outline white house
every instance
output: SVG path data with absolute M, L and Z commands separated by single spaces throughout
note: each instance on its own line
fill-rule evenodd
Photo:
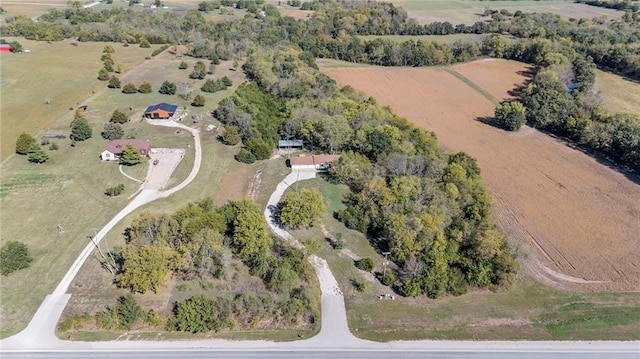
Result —
M 114 140 L 109 142 L 101 154 L 101 159 L 104 161 L 114 161 L 119 160 L 121 154 L 125 146 L 130 145 L 138 150 L 141 156 L 145 157 L 148 156 L 151 148 L 149 140 L 133 139 L 120 139 L 118 140 Z
M 340 155 L 310 155 L 308 156 L 303 155 L 299 156 L 293 157 L 290 160 L 290 165 L 293 170 L 306 170 L 327 171 L 330 167 L 332 162 L 337 161 L 340 157 Z

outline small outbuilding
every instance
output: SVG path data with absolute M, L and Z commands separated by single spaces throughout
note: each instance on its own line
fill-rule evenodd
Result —
M 124 148 L 129 145 L 137 149 L 141 156 L 145 157 L 149 156 L 150 150 L 151 150 L 150 141 L 146 140 L 138 139 L 120 139 L 111 141 L 105 146 L 105 148 L 101 154 L 101 159 L 104 161 L 114 161 L 119 160 Z
M 289 160 L 290 164 L 292 170 L 308 170 L 325 171 L 329 170 L 331 164 L 339 159 L 341 155 L 330 155 L 324 154 L 322 155 L 304 155 L 293 157 Z
M 12 52 L 13 50 L 13 48 L 8 44 L 0 44 L 0 52 Z
M 175 114 L 177 110 L 177 106 L 165 103 L 161 103 L 149 106 L 145 111 L 144 116 L 150 119 L 169 119 Z
M 278 148 L 302 148 L 303 146 L 303 140 L 279 140 L 278 143 Z

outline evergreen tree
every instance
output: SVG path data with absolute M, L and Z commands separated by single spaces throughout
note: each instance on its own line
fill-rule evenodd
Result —
M 175 84 L 167 80 L 165 80 L 161 86 L 158 93 L 170 95 L 174 95 L 176 92 L 177 88 Z
M 43 163 L 47 161 L 49 157 L 49 155 L 41 148 L 42 147 L 35 142 L 31 145 L 31 147 L 29 152 L 28 159 L 29 161 L 35 163 Z
M 127 115 L 123 112 L 117 109 L 112 113 L 111 119 L 110 117 L 110 122 L 114 123 L 123 124 L 129 121 L 129 119 Z
M 108 86 L 110 88 L 119 88 L 121 87 L 121 83 L 120 79 L 116 76 L 115 75 L 110 78 Z
M 104 125 L 103 130 L 100 135 L 105 139 L 110 140 L 121 139 L 124 135 L 124 130 L 123 130 L 121 125 L 117 123 L 113 123 L 109 122 Z
M 98 75 L 98 79 L 102 81 L 106 81 L 109 80 L 109 73 L 106 68 L 105 69 L 104 67 L 100 69 Z
M 139 86 L 138 91 L 138 92 L 143 93 L 151 93 L 152 91 L 152 87 L 151 83 L 145 81 Z
M 205 105 L 205 99 L 201 94 L 197 94 L 199 95 L 196 95 L 191 105 L 195 107 L 201 107 Z
M 133 83 L 127 83 L 123 88 L 122 92 L 126 94 L 131 94 L 136 93 L 139 91 Z
M 137 164 L 141 162 L 142 160 L 141 156 L 137 149 L 130 145 L 126 145 L 123 149 L 122 153 L 120 157 L 120 164 L 128 166 L 132 166 Z
M 23 243 L 15 241 L 9 241 L 0 248 L 0 274 L 5 275 L 5 276 L 15 271 L 26 268 L 29 266 L 33 259 L 29 254 L 28 247 Z
M 82 116 L 77 114 L 71 124 L 71 132 L 70 136 L 71 140 L 80 142 L 88 139 L 92 137 L 92 130 L 87 120 Z

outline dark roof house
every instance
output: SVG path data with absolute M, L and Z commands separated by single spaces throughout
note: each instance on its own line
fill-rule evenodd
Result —
M 145 111 L 144 115 L 148 118 L 153 119 L 167 119 L 174 115 L 178 106 L 165 103 L 160 103 L 158 104 L 149 106 Z
M 106 145 L 104 150 L 101 155 L 102 160 L 106 161 L 119 159 L 125 146 L 130 145 L 138 150 L 141 156 L 148 156 L 150 152 L 151 148 L 149 140 L 135 139 L 120 139 L 111 141 Z

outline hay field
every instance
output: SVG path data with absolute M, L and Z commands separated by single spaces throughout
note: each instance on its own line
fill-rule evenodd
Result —
M 512 236 L 523 254 L 532 254 L 526 262 L 538 278 L 553 281 L 560 286 L 585 290 L 635 290 L 640 284 L 640 267 L 636 264 L 640 251 L 636 241 L 640 224 L 640 185 L 589 156 L 547 135 L 527 127 L 516 133 L 509 133 L 485 124 L 477 119 L 493 116 L 494 104 L 459 78 L 441 68 L 402 68 L 380 67 L 346 68 L 326 67 L 322 61 L 321 68 L 341 85 L 348 85 L 366 92 L 415 124 L 435 132 L 443 145 L 450 151 L 464 151 L 475 157 L 482 170 L 482 176 L 496 203 L 495 219 L 500 227 Z M 509 98 L 508 89 L 516 83 L 525 81 L 525 77 L 517 73 L 528 70 L 526 65 L 501 60 L 481 61 L 456 66 L 453 70 L 469 75 L 482 88 L 498 99 Z
M 640 83 L 632 81 L 618 75 L 596 69 L 596 76 L 595 89 L 599 94 L 606 109 L 611 112 L 625 112 L 635 114 L 640 116 Z
M 471 24 L 481 20 L 487 20 L 482 15 L 486 8 L 497 10 L 506 9 L 512 12 L 519 10 L 526 12 L 547 12 L 557 14 L 566 18 L 591 18 L 603 16 L 607 18 L 621 17 L 624 13 L 619 11 L 575 3 L 569 0 L 529 1 L 495 1 L 459 0 L 390 0 L 407 11 L 409 16 L 414 18 L 421 23 L 441 22 L 448 21 L 454 24 Z

